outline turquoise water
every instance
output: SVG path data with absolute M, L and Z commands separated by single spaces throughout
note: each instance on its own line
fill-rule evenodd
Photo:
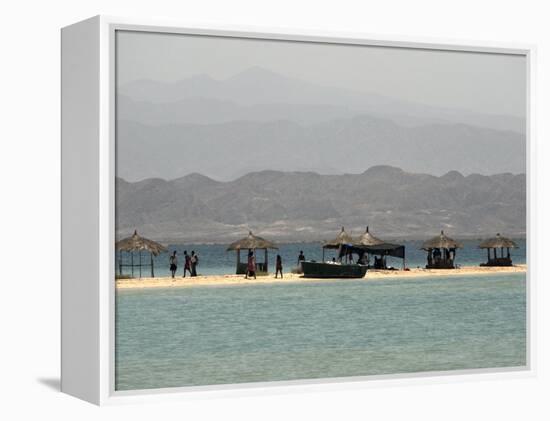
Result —
M 424 278 L 404 280 L 339 280 L 311 283 L 199 287 L 116 291 L 116 390 L 124 390 L 263 381 L 304 379 L 461 369 L 524 366 L 526 362 L 526 310 L 525 273 L 476 277 Z
M 199 254 L 200 262 L 197 273 L 205 275 L 229 274 L 235 272 L 236 262 L 235 252 L 226 252 L 227 245 L 183 244 L 169 246 L 169 252 L 177 250 L 179 258 L 178 274 L 183 276 L 183 253 L 185 249 L 189 253 L 193 250 Z M 322 257 L 321 243 L 284 243 L 279 245 L 279 250 L 270 250 L 269 255 L 270 269 L 273 273 L 276 253 L 281 254 L 285 271 L 290 271 L 297 263 L 297 257 L 300 250 L 304 251 L 306 259 L 320 261 Z M 479 240 L 463 240 L 464 248 L 457 251 L 456 263 L 463 266 L 478 265 L 486 260 L 487 252 L 478 248 Z M 399 243 L 406 246 L 406 263 L 408 267 L 424 267 L 426 263 L 426 252 L 419 250 L 423 241 L 407 241 Z M 163 253 L 155 258 L 154 264 L 156 276 L 169 276 L 169 253 Z M 525 263 L 526 257 L 526 244 L 525 239 L 515 240 L 519 247 L 510 251 L 514 263 L 518 264 Z M 402 259 L 387 257 L 388 264 L 402 269 Z M 150 276 L 150 268 L 144 268 L 142 276 Z M 264 257 L 263 252 L 259 252 L 257 262 L 263 262 Z M 326 258 L 331 258 L 335 255 L 333 251 L 327 251 Z M 129 263 L 129 255 L 123 254 L 124 263 Z M 143 261 L 147 260 L 150 256 L 143 254 Z M 139 272 L 135 269 L 134 276 L 139 277 Z M 241 259 L 245 260 L 245 254 L 242 252 Z M 137 255 L 134 255 L 134 262 L 137 262 Z

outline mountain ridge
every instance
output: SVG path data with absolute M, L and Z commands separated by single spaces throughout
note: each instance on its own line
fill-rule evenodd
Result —
M 226 242 L 241 236 L 250 229 L 259 234 L 278 240 L 302 241 L 328 239 L 342 225 L 356 232 L 366 225 L 376 226 L 376 231 L 388 237 L 418 237 L 444 229 L 450 234 L 458 237 L 487 235 L 502 231 L 512 236 L 524 236 L 526 229 L 526 175 L 505 173 L 490 175 L 473 174 L 466 176 L 454 171 L 438 176 L 410 173 L 391 166 L 374 166 L 359 174 L 324 175 L 308 172 L 263 171 L 246 175 L 232 181 L 220 182 L 195 174 L 169 181 L 157 179 L 130 183 L 117 177 L 116 183 L 117 223 L 117 236 L 122 236 L 136 229 L 144 235 L 163 240 L 185 241 Z

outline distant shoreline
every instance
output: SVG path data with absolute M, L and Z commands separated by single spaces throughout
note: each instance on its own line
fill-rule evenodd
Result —
M 298 274 L 286 273 L 283 279 L 275 279 L 273 274 L 265 276 L 259 276 L 255 279 L 245 279 L 243 275 L 218 275 L 198 276 L 193 278 L 178 276 L 173 279 L 169 277 L 121 279 L 115 281 L 117 290 L 130 289 L 163 288 L 205 286 L 227 286 L 261 284 L 276 284 L 281 285 L 286 284 L 334 281 L 336 279 L 312 278 L 305 278 Z M 369 271 L 365 277 L 353 281 L 362 282 L 373 280 L 389 279 L 393 280 L 438 277 L 471 276 L 486 276 L 515 273 L 527 273 L 527 267 L 524 263 L 510 267 L 491 267 L 467 266 L 457 269 L 425 269 L 415 268 L 408 271 L 398 270 L 385 270 Z

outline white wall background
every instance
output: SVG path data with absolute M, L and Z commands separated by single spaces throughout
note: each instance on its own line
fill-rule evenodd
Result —
M 403 1 L 239 0 L 162 0 L 30 1 L 21 0 L 1 3 L 1 83 L 0 163 L 0 322 L 2 337 L 0 344 L 1 418 L 5 420 L 50 418 L 86 420 L 91 419 L 237 419 L 241 420 L 330 419 L 410 419 L 437 420 L 518 419 L 541 420 L 550 418 L 548 401 L 550 381 L 548 358 L 550 354 L 548 326 L 550 297 L 547 279 L 542 271 L 544 265 L 541 237 L 548 235 L 548 224 L 541 221 L 549 212 L 547 188 L 550 97 L 550 14 L 544 1 L 431 1 L 425 0 Z M 509 380 L 466 380 L 406 386 L 394 386 L 283 395 L 272 394 L 235 399 L 199 400 L 178 403 L 99 408 L 58 393 L 59 363 L 59 258 L 60 202 L 59 80 L 60 44 L 59 28 L 99 13 L 112 15 L 158 17 L 198 23 L 228 23 L 359 32 L 377 34 L 529 43 L 538 45 L 536 98 L 538 214 L 535 256 L 538 260 L 536 298 L 538 373 L 537 377 Z

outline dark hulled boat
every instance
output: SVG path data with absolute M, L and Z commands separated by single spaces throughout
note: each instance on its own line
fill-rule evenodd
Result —
M 368 270 L 366 265 L 323 262 L 304 261 L 302 262 L 303 276 L 311 278 L 363 278 Z

